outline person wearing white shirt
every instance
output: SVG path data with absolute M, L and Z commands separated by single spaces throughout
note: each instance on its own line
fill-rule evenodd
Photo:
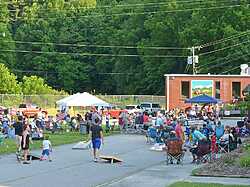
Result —
M 52 147 L 50 140 L 49 142 L 49 137 L 47 136 L 46 135 L 42 143 L 42 150 L 43 148 L 42 152 L 42 156 L 40 157 L 40 161 L 46 160 L 44 159 L 45 155 L 47 156 L 50 162 L 52 161 L 51 157 Z

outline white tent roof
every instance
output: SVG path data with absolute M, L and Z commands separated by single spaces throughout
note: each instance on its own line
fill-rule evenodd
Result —
M 86 92 L 78 94 L 77 95 L 69 99 L 65 100 L 63 102 L 59 103 L 66 106 L 102 106 L 106 107 L 110 106 L 110 104 Z
M 75 97 L 76 97 L 81 93 L 76 93 L 76 94 L 68 96 L 56 102 L 56 104 L 61 105 L 65 105 L 66 102 L 74 98 Z

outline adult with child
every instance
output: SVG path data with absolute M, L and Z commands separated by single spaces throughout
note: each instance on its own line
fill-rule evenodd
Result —
M 99 151 L 102 143 L 103 145 L 104 143 L 103 130 L 100 124 L 100 120 L 99 118 L 95 118 L 95 122 L 93 123 L 92 124 L 90 128 L 90 132 L 89 137 L 92 141 L 93 155 L 94 159 L 93 157 L 94 162 L 97 162 L 99 157 Z

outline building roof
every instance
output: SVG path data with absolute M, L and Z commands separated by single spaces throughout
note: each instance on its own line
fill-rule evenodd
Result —
M 189 74 L 166 74 L 163 76 L 167 77 L 171 76 L 180 77 L 245 77 L 250 78 L 250 75 L 222 75 L 206 74 L 195 74 L 197 75 Z

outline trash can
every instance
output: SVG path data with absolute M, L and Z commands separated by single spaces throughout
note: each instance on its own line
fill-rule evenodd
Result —
M 80 126 L 80 134 L 87 134 L 87 127 L 85 123 L 81 123 Z

